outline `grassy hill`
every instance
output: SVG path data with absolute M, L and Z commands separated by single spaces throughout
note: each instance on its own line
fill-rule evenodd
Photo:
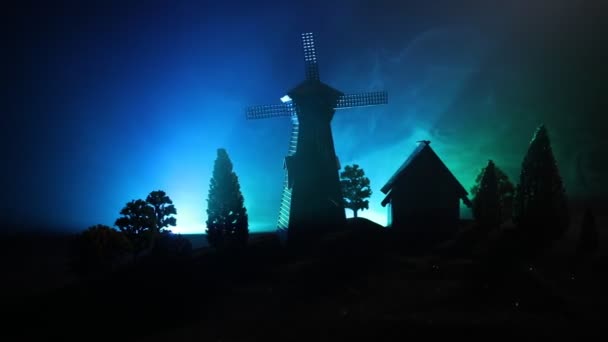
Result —
M 564 266 L 570 256 L 562 254 L 547 255 L 544 260 L 530 270 L 527 265 L 515 264 L 508 268 L 495 269 L 481 258 L 467 258 L 431 253 L 413 255 L 399 245 L 391 231 L 365 219 L 349 219 L 347 226 L 324 236 L 312 247 L 295 251 L 281 245 L 273 234 L 261 234 L 253 238 L 248 248 L 238 253 L 222 253 L 200 248 L 192 258 L 184 260 L 146 261 L 105 276 L 71 282 L 50 292 L 24 296 L 13 296 L 2 305 L 11 313 L 4 332 L 24 340 L 43 331 L 45 338 L 85 339 L 94 331 L 95 337 L 134 341 L 199 340 L 245 341 L 275 338 L 290 340 L 396 339 L 419 333 L 452 332 L 454 337 L 460 333 L 496 331 L 522 336 L 560 336 L 573 330 L 581 337 L 580 327 L 598 327 L 606 313 L 608 302 L 601 296 L 606 285 L 606 259 L 595 259 L 572 278 L 571 269 Z M 19 322 L 25 322 L 36 329 L 12 329 Z

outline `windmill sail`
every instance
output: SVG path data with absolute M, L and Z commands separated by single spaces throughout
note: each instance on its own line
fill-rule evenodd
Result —
M 335 109 L 344 109 L 356 107 L 374 106 L 388 103 L 388 95 L 386 91 L 376 91 L 374 92 L 370 92 L 354 94 L 346 94 L 340 97 L 337 105 Z
M 319 73 L 315 46 L 313 33 L 302 33 L 302 40 L 304 53 L 305 65 L 305 76 L 307 80 L 319 80 Z

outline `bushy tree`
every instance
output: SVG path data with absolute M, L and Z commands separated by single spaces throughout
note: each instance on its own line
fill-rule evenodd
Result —
M 599 245 L 597 228 L 594 215 L 591 208 L 587 208 L 584 215 L 581 227 L 577 249 L 577 256 L 582 257 L 594 254 L 597 250 Z
M 475 185 L 471 188 L 473 216 L 480 225 L 490 229 L 497 227 L 503 222 L 509 219 L 512 214 L 512 205 L 515 188 L 509 179 L 507 175 L 490 160 L 477 176 L 475 180 Z
M 163 190 L 152 191 L 146 198 L 146 202 L 153 208 L 154 212 L 155 221 L 152 229 L 154 234 L 159 234 L 166 230 L 170 226 L 176 226 L 176 219 L 173 215 L 177 214 L 175 207 L 169 196 Z
M 555 158 L 553 154 L 546 126 L 542 125 L 537 128 L 522 164 L 519 183 L 516 189 L 514 209 L 514 221 L 517 225 L 521 234 L 529 245 L 531 252 L 537 252 L 550 245 L 553 241 L 562 237 L 569 225 L 569 218 L 567 202 L 565 191 Z
M 139 199 L 128 202 L 120 212 L 121 217 L 116 220 L 115 224 L 126 237 L 130 243 L 134 259 L 144 250 L 149 247 L 153 238 L 153 230 L 155 226 L 156 219 L 154 210 L 155 209 L 143 200 Z
M 340 181 L 343 195 L 344 207 L 352 210 L 355 218 L 357 217 L 357 212 L 360 210 L 364 210 L 369 208 L 369 201 L 366 199 L 371 196 L 372 192 L 370 186 L 370 180 L 365 175 L 364 170 L 356 164 L 345 166 L 344 170 L 340 174 Z
M 225 149 L 218 149 L 209 189 L 208 198 L 206 229 L 207 237 L 210 246 L 217 248 L 230 247 L 242 247 L 246 245 L 249 233 L 248 226 L 248 217 L 244 203 L 244 199 L 240 189 L 238 178 L 233 169 L 232 163 Z
M 108 271 L 112 269 L 129 250 L 129 243 L 124 234 L 108 226 L 99 224 L 90 227 L 86 230 L 75 237 L 71 245 L 71 249 L 70 253 L 72 270 L 81 275 Z

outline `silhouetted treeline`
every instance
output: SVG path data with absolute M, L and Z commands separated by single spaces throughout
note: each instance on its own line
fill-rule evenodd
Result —
M 471 249 L 477 244 L 484 243 L 488 233 L 494 231 L 511 218 L 514 224 L 515 231 L 501 231 L 503 241 L 498 244 L 489 244 L 498 250 L 488 252 L 496 256 L 500 253 L 509 254 L 502 257 L 505 261 L 527 260 L 531 261 L 546 251 L 558 240 L 563 237 L 569 225 L 569 214 L 565 190 L 552 149 L 547 129 L 544 125 L 540 125 L 535 132 L 522 162 L 519 180 L 515 188 L 504 172 L 490 160 L 477 176 L 475 186 L 471 189 L 475 224 L 474 231 L 465 235 L 464 240 L 468 241 Z M 580 243 L 590 248 L 579 247 L 579 250 L 593 249 L 593 233 L 585 233 L 585 237 L 580 239 L 590 242 Z M 594 230 L 587 227 L 587 231 Z
M 71 248 L 71 266 L 76 273 L 84 275 L 107 272 L 122 264 L 126 264 L 132 261 L 136 261 L 137 257 L 144 253 L 152 257 L 181 257 L 190 255 L 192 248 L 190 241 L 178 234 L 171 233 L 167 228 L 176 225 L 176 220 L 174 216 L 177 212 L 170 197 L 162 189 L 150 193 L 145 200 L 140 199 L 129 201 L 120 211 L 120 216 L 115 222 L 115 228 L 104 225 L 94 225 L 74 238 Z

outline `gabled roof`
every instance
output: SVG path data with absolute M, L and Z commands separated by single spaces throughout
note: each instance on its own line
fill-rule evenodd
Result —
M 443 162 L 437 155 L 430 146 L 430 141 L 421 141 L 414 151 L 409 156 L 405 161 L 381 189 L 384 194 L 387 194 L 386 198 L 382 201 L 382 206 L 386 205 L 391 196 L 391 189 L 396 181 L 407 174 L 410 167 L 416 159 L 423 155 L 427 155 L 436 161 L 436 165 L 444 170 L 446 174 L 454 184 L 465 204 L 469 205 L 470 201 L 467 197 L 468 193 Z
M 381 189 L 384 194 L 387 194 L 396 180 L 403 174 L 405 170 L 420 153 L 426 147 L 431 148 L 425 143 L 420 143 L 417 147 L 409 156 L 405 161 Z
M 385 197 L 381 203 L 382 207 L 386 206 L 389 202 L 391 198 L 392 193 L 390 190 L 387 195 Z

